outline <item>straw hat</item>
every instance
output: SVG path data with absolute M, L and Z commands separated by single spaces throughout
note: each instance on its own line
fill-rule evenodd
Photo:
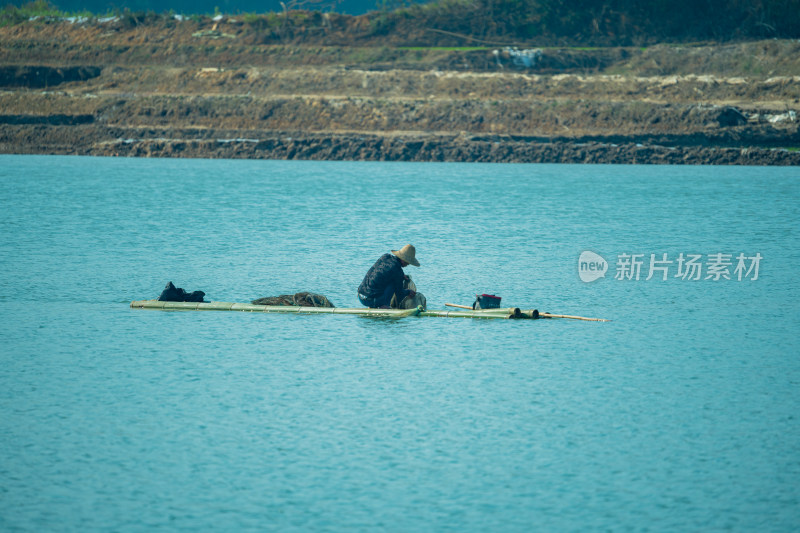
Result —
M 420 264 L 415 257 L 415 248 L 413 245 L 407 244 L 399 250 L 392 250 L 391 252 L 396 256 L 407 263 L 419 267 Z

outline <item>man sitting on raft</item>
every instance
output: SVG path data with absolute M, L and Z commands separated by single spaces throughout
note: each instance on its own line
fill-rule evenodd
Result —
M 407 244 L 399 250 L 394 250 L 381 256 L 369 270 L 358 289 L 358 297 L 363 306 L 374 308 L 389 308 L 393 295 L 399 304 L 407 296 L 413 297 L 416 293 L 412 290 L 403 288 L 406 277 L 402 268 L 410 264 L 419 267 L 419 263 L 415 257 L 415 249 L 413 245 Z

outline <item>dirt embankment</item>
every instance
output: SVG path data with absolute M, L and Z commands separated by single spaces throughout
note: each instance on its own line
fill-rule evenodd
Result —
M 171 28 L 141 26 L 126 28 L 107 23 L 23 25 L 0 28 L 0 152 L 156 156 L 396 160 L 800 165 L 800 42 L 774 41 L 714 46 L 594 49 L 435 49 L 257 44 L 257 35 L 227 20 L 206 28 L 193 23 Z

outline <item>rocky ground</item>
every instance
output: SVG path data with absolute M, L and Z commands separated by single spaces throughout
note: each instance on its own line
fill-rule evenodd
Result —
M 135 156 L 369 160 L 799 165 L 800 161 L 800 42 L 768 41 L 737 44 L 590 49 L 439 48 L 380 45 L 374 42 L 353 46 L 331 41 L 278 43 L 259 38 L 259 32 L 239 21 L 227 19 L 127 26 L 117 21 L 26 23 L 0 28 L 0 153 L 33 153 Z

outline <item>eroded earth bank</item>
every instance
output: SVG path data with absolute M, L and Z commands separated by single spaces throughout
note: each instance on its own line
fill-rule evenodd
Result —
M 261 42 L 255 29 L 234 19 L 180 21 L 170 24 L 127 26 L 116 21 L 26 23 L 0 28 L 0 153 L 182 157 L 359 160 L 800 165 L 800 42 L 775 40 L 733 44 L 589 49 L 550 48 L 381 46 L 379 42 Z

